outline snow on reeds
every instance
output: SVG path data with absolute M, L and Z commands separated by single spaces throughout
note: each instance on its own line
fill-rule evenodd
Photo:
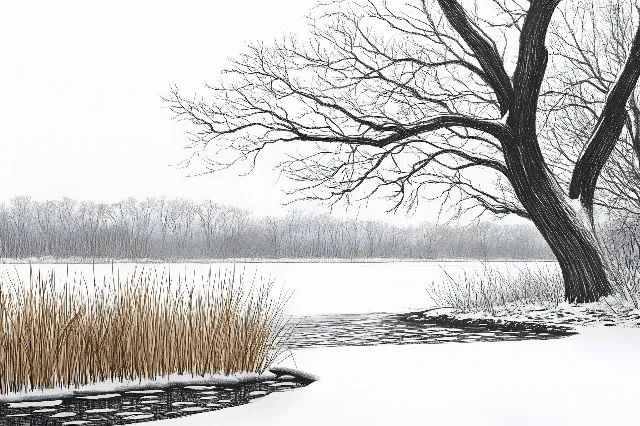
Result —
M 447 278 L 441 283 L 432 282 L 427 290 L 434 301 L 440 306 L 452 308 L 465 313 L 482 311 L 495 314 L 497 308 L 509 305 L 539 305 L 553 307 L 564 301 L 564 284 L 559 268 L 540 267 L 536 268 L 521 268 L 517 267 L 515 272 L 504 272 L 485 264 L 481 270 L 471 272 L 463 271 L 461 276 L 452 276 L 443 268 Z
M 46 274 L 30 272 L 29 283 L 5 275 L 0 278 L 0 393 L 59 387 L 81 386 L 107 380 L 117 381 L 150 379 L 171 374 L 190 374 L 200 376 L 213 373 L 262 372 L 278 354 L 278 341 L 283 335 L 284 320 L 282 310 L 289 296 L 281 294 L 273 299 L 273 282 L 253 279 L 251 283 L 243 283 L 243 275 L 230 271 L 196 277 L 171 277 L 169 272 L 143 271 L 123 278 L 115 270 L 112 279 L 89 283 L 82 279 L 57 283 L 53 272 Z

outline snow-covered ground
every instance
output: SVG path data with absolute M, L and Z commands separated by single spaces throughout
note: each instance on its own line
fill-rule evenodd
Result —
M 590 425 L 625 425 L 640 424 L 640 412 L 637 408 L 637 389 L 640 382 L 640 328 L 597 327 L 579 328 L 581 335 L 556 340 L 477 343 L 454 343 L 299 349 L 282 364 L 318 375 L 320 380 L 304 388 L 271 395 L 246 405 L 164 421 L 163 426 L 186 426 L 216 424 L 243 425 L 361 425 L 429 424 L 441 426 Z M 291 315 L 380 312 L 402 312 L 433 307 L 425 288 L 430 281 L 445 279 L 444 267 L 450 275 L 483 267 L 480 262 L 438 263 L 403 262 L 374 264 L 370 263 L 276 263 L 235 265 L 236 272 L 244 270 L 245 275 L 272 277 L 277 283 L 294 292 L 289 308 Z M 173 277 L 179 273 L 189 276 L 206 274 L 210 265 L 203 264 L 143 265 L 147 268 L 171 268 Z M 94 273 L 91 265 L 69 265 L 70 276 L 81 273 L 88 279 Z M 111 275 L 111 265 L 95 265 L 96 282 Z M 66 275 L 66 265 L 33 265 L 43 271 L 55 268 L 60 278 Z M 7 270 L 28 278 L 28 265 L 6 265 Z M 121 275 L 134 272 L 135 264 L 117 264 Z M 213 264 L 212 271 L 233 269 L 233 264 Z M 504 263 L 501 267 L 512 268 L 513 264 Z
M 578 326 L 601 326 L 640 327 L 640 311 L 632 302 L 614 294 L 594 303 L 582 304 L 570 304 L 566 302 L 558 304 L 524 304 L 511 303 L 504 306 L 498 306 L 491 312 L 487 311 L 463 312 L 450 308 L 435 309 L 416 314 L 415 317 L 418 321 L 435 316 L 444 315 L 464 320 L 473 320 L 488 319 L 495 322 L 509 321 L 542 323 L 548 325 L 557 325 L 573 327 Z
M 305 388 L 268 396 L 247 405 L 165 421 L 163 426 L 187 426 L 216 424 L 240 426 L 245 425 L 309 426 L 314 425 L 369 425 L 512 426 L 629 425 L 640 424 L 640 411 L 637 404 L 640 379 L 640 329 L 595 327 L 582 330 L 580 335 L 558 340 L 460 344 L 456 343 L 425 345 L 319 348 L 297 350 L 286 363 L 321 376 L 320 380 Z

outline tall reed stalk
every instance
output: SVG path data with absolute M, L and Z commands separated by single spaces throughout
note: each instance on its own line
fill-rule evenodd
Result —
M 113 381 L 150 379 L 171 374 L 205 375 L 213 373 L 262 372 L 278 353 L 278 341 L 283 334 L 284 323 L 282 310 L 287 299 L 286 295 L 274 300 L 271 296 L 274 283 L 261 281 L 248 283 L 234 271 L 194 276 L 189 284 L 185 276 L 171 277 L 169 272 L 143 271 L 123 278 L 116 271 L 113 278 L 87 284 L 84 279 L 74 279 L 57 286 L 55 274 L 30 273 L 29 283 L 4 275 L 0 280 L 0 393 L 85 385 L 107 380 Z

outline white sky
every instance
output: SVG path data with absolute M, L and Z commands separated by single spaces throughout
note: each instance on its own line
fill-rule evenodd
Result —
M 78 199 L 112 202 L 128 196 L 143 198 L 148 196 L 183 197 L 197 199 L 211 198 L 221 203 L 249 208 L 260 214 L 279 214 L 284 212 L 281 203 L 287 200 L 269 167 L 260 167 L 249 177 L 237 177 L 237 171 L 186 179 L 187 171 L 169 166 L 185 158 L 184 146 L 186 138 L 159 99 L 174 82 L 187 93 L 190 89 L 197 90 L 205 80 L 214 82 L 228 58 L 240 52 L 247 41 L 259 39 L 269 41 L 285 32 L 304 30 L 304 14 L 315 4 L 314 0 L 183 1 L 177 2 L 157 1 L 149 2 L 25 1 L 3 2 L 0 8 L 0 155 L 0 202 L 16 195 L 28 195 L 35 199 L 55 199 L 67 196 Z M 433 220 L 436 206 L 420 210 L 412 220 Z M 383 218 L 380 204 L 374 204 L 362 216 Z

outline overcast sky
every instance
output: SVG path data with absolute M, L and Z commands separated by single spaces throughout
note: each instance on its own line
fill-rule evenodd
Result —
M 236 171 L 187 179 L 188 171 L 170 166 L 185 158 L 186 138 L 159 99 L 174 82 L 183 89 L 198 89 L 205 80 L 214 82 L 229 58 L 240 52 L 249 40 L 269 41 L 286 32 L 302 32 L 306 23 L 302 17 L 315 4 L 315 0 L 175 1 L 127 1 L 91 2 L 85 1 L 4 1 L 0 7 L 0 153 L 0 201 L 16 195 L 28 195 L 35 199 L 56 199 L 66 196 L 78 199 L 113 202 L 128 196 L 143 198 L 148 196 L 183 197 L 197 199 L 211 198 L 219 202 L 252 209 L 259 214 L 280 214 L 283 210 L 281 203 L 287 200 L 269 167 L 260 167 L 249 177 L 238 177 Z M 436 209 L 424 206 L 412 220 L 433 220 Z M 361 215 L 375 218 L 382 206 L 374 204 Z

